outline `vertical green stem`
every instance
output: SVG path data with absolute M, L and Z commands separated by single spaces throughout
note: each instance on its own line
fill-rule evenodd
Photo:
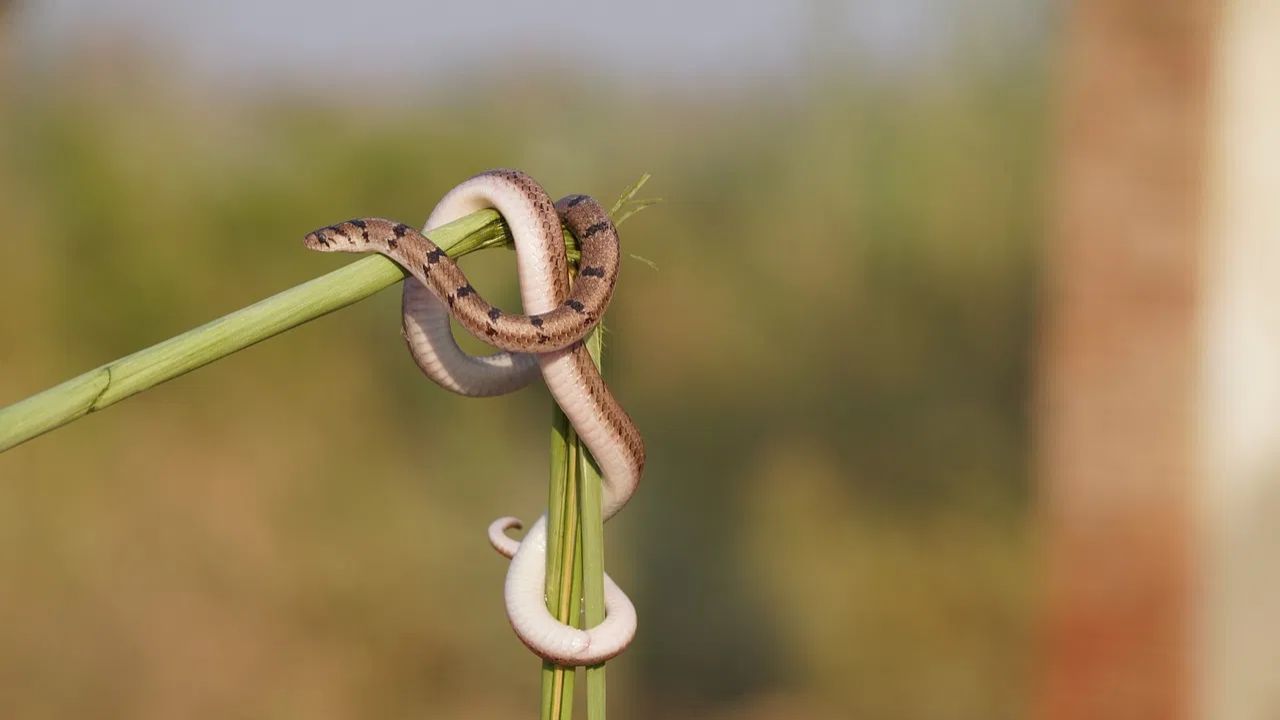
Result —
M 576 435 L 559 406 L 554 406 L 551 445 L 551 469 L 548 508 L 546 593 L 548 608 L 561 622 L 572 624 L 577 594 L 573 587 L 574 552 L 581 542 L 578 531 L 576 467 L 577 463 Z M 541 720 L 570 720 L 573 700 L 574 670 L 543 661 L 541 675 Z
M 603 520 L 601 509 L 602 477 L 589 452 L 584 447 L 579 456 L 578 468 L 582 548 L 584 615 L 585 627 L 594 627 L 605 619 L 603 578 L 604 574 Z M 601 664 L 586 668 L 587 700 L 587 720 L 604 720 L 606 709 L 605 664 Z M 587 339 L 586 346 L 597 367 L 601 366 L 603 348 L 602 333 L 597 329 Z
M 563 516 L 567 521 L 561 525 L 549 524 L 547 589 L 548 605 L 554 613 L 566 592 L 572 594 L 568 614 L 557 615 L 561 621 L 583 627 L 594 627 L 604 620 L 603 577 L 603 519 L 601 509 L 602 477 L 588 450 L 582 445 L 558 407 L 553 420 L 552 456 L 552 486 L 549 501 L 551 521 Z M 542 719 L 569 720 L 572 708 L 572 670 L 544 663 Z M 604 720 L 606 711 L 605 668 L 602 664 L 586 668 L 587 692 L 587 711 L 589 720 Z M 633 214 L 659 201 L 634 199 L 650 177 L 647 173 L 621 195 L 609 213 L 619 225 Z M 585 344 L 598 370 L 602 366 L 603 344 L 602 329 L 598 327 L 587 336 Z M 584 606 L 581 625 L 568 619 L 580 617 L 577 602 L 580 597 Z M 569 522 L 573 522 L 573 533 L 565 529 Z M 573 566 L 573 573 L 566 572 L 569 565 Z M 572 497 L 574 487 L 579 501 Z M 571 263 L 577 260 L 570 252 Z
M 551 478 L 549 500 L 546 596 L 549 610 L 562 622 L 581 627 L 593 627 L 604 620 L 603 585 L 603 522 L 601 510 L 602 476 L 562 412 L 557 406 L 553 415 Z M 541 720 L 571 720 L 573 701 L 574 669 L 543 662 Z M 605 720 L 605 682 L 604 663 L 586 669 L 588 720 Z M 598 328 L 588 336 L 586 346 L 598 368 L 603 348 L 601 332 Z

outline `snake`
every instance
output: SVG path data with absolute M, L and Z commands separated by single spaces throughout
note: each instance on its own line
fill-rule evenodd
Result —
M 611 393 L 582 340 L 599 323 L 612 297 L 621 261 L 617 230 L 602 206 L 588 195 L 569 195 L 555 202 L 533 178 L 516 169 L 484 171 L 460 183 L 441 198 L 421 231 L 385 218 L 353 219 L 307 233 L 304 246 L 322 252 L 379 252 L 407 271 L 402 293 L 402 330 L 412 358 L 425 375 L 453 393 L 479 397 L 505 394 L 525 386 L 540 374 L 599 468 L 603 479 L 602 516 L 607 521 L 627 503 L 638 485 L 645 464 L 645 447 L 638 428 Z M 610 577 L 605 575 L 605 620 L 586 630 L 562 623 L 548 611 L 545 594 L 547 516 L 544 512 L 519 542 L 505 534 L 522 526 L 517 518 L 503 516 L 489 525 L 489 542 L 499 553 L 511 559 L 504 584 L 505 611 L 516 635 L 532 652 L 553 663 L 566 666 L 599 664 L 623 651 L 635 636 L 636 614 L 632 602 Z M 433 229 L 485 208 L 496 209 L 507 225 L 515 250 L 523 314 L 505 312 L 481 297 L 458 265 L 427 236 Z M 459 348 L 450 328 L 450 317 L 472 335 L 499 350 L 494 354 L 474 357 Z M 571 284 L 561 222 L 575 237 L 581 251 L 576 280 Z

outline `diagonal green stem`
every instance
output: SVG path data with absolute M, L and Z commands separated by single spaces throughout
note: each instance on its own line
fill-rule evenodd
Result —
M 87 372 L 0 410 L 0 452 L 163 382 L 186 373 L 256 343 L 365 298 L 401 280 L 405 274 L 395 263 L 381 256 L 370 256 L 150 347 Z M 432 239 L 453 258 L 481 249 L 508 244 L 505 226 L 496 211 L 485 210 L 467 216 L 431 232 Z

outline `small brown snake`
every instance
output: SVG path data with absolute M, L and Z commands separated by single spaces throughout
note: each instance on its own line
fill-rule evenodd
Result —
M 515 170 L 494 170 L 471 177 L 445 195 L 430 215 L 424 233 L 477 210 L 493 207 L 505 218 L 515 247 L 524 315 L 506 313 L 481 298 L 459 267 L 422 233 L 395 221 L 373 218 L 348 221 L 314 231 L 304 238 L 307 248 L 329 252 L 379 252 L 396 262 L 413 276 L 405 279 L 402 299 L 404 335 L 414 359 L 426 375 L 450 391 L 472 396 L 498 395 L 524 387 L 539 370 L 553 396 L 599 465 L 604 479 L 602 514 L 607 521 L 628 501 L 639 481 L 645 461 L 644 445 L 637 428 L 609 391 L 581 340 L 599 322 L 611 298 L 620 263 L 617 232 L 604 209 L 589 196 L 571 195 L 555 203 L 531 177 Z M 512 559 L 503 589 L 508 616 L 517 635 L 535 654 L 560 665 L 593 665 L 619 654 L 634 637 L 637 615 L 628 597 L 605 575 L 606 620 L 586 631 L 563 624 L 548 612 L 544 591 L 546 560 L 546 517 L 544 513 L 519 543 L 504 533 L 521 525 L 515 518 L 500 518 L 490 525 L 489 538 L 496 550 Z M 504 351 L 488 356 L 471 356 L 459 348 L 449 329 L 450 315 L 476 337 Z M 571 286 L 560 221 L 577 237 L 581 252 L 577 281 Z

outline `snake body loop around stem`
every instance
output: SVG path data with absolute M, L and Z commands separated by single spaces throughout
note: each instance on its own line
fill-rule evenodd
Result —
M 637 428 L 609 391 L 581 340 L 598 323 L 612 295 L 619 265 L 618 233 L 602 207 L 589 196 L 572 195 L 553 204 L 542 188 L 526 174 L 512 170 L 496 170 L 475 175 L 443 196 L 426 223 L 425 232 L 481 209 L 495 207 L 507 222 L 515 248 L 524 314 L 507 313 L 484 301 L 456 264 L 423 234 L 394 221 L 373 218 L 349 221 L 312 232 L 305 239 L 306 246 L 319 251 L 380 252 L 410 272 L 403 289 L 404 334 L 413 358 L 426 375 L 449 390 L 471 396 L 497 395 L 517 389 L 531 381 L 535 367 L 601 469 L 604 480 L 602 514 L 607 521 L 634 493 L 644 467 L 645 450 Z M 502 533 L 519 524 L 504 517 L 490 526 L 490 540 L 498 551 L 512 558 L 504 589 L 508 616 L 518 637 L 537 654 L 560 665 L 589 665 L 605 661 L 625 648 L 635 633 L 635 608 L 612 580 L 606 580 L 606 620 L 586 631 L 560 623 L 547 609 L 544 595 L 546 546 L 544 514 L 519 544 Z M 476 337 L 505 351 L 480 358 L 460 350 L 449 329 L 450 315 Z M 577 282 L 570 287 L 561 220 L 579 240 L 581 256 Z

